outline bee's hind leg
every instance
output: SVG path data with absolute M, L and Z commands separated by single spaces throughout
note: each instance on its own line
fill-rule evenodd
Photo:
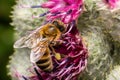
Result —
M 58 61 L 59 59 L 60 61 L 61 57 L 60 53 L 55 52 L 55 50 L 52 45 L 49 45 L 49 47 L 51 51 L 51 52 L 55 57 Z
M 29 80 L 24 76 L 21 77 L 25 80 Z
M 35 67 L 34 70 L 37 75 L 39 79 L 39 80 L 43 80 L 42 76 L 41 75 Z

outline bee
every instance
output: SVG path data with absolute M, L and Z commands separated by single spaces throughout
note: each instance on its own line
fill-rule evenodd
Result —
M 30 60 L 31 62 L 36 64 L 41 70 L 46 71 L 51 71 L 53 68 L 52 60 L 51 55 L 51 53 L 55 54 L 55 52 L 52 46 L 57 44 L 58 41 L 61 36 L 61 35 L 65 30 L 65 26 L 62 22 L 58 20 L 54 20 L 54 21 L 47 23 L 44 25 L 31 32 L 30 34 L 23 37 L 16 41 L 14 45 L 14 48 L 22 48 L 26 47 L 31 49 L 30 58 Z

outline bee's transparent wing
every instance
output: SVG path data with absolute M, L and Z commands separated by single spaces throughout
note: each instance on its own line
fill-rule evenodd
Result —
M 34 48 L 31 50 L 30 59 L 32 63 L 35 63 L 41 59 L 41 58 L 46 52 L 48 48 L 48 41 L 44 40 L 46 41 L 40 41 L 38 45 Z
M 27 37 L 23 37 L 21 38 L 14 43 L 14 48 L 21 48 L 26 47 L 28 46 L 24 43 L 27 41 Z
M 41 27 L 40 27 L 33 31 L 30 31 L 28 35 L 21 38 L 15 42 L 14 47 L 15 48 L 22 48 L 26 47 L 31 48 L 35 47 L 40 41 L 41 39 L 42 41 L 42 34 L 38 33 L 41 32 L 41 31 L 43 27 L 42 25 Z
M 22 48 L 26 47 L 31 48 L 35 47 L 40 41 L 42 38 L 43 37 L 39 34 L 36 33 L 38 32 L 34 33 L 33 33 L 27 36 L 21 38 L 14 43 L 14 48 Z

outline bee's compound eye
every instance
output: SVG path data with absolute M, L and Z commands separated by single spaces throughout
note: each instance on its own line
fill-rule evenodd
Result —
M 55 21 L 52 23 L 56 26 L 58 26 L 60 24 L 56 21 Z
M 66 29 L 62 26 L 59 26 L 59 30 L 62 32 L 66 31 L 64 30 Z
M 66 31 L 65 30 L 64 26 L 57 21 L 54 21 L 53 24 L 62 32 Z
M 41 37 L 46 38 L 46 36 L 44 35 Z

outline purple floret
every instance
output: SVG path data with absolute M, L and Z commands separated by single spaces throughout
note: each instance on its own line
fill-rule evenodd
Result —
M 110 9 L 114 9 L 115 8 L 120 7 L 120 0 L 103 0 L 108 6 Z
M 50 10 L 48 10 L 49 12 L 50 13 L 46 14 L 47 18 L 47 20 L 53 20 L 57 18 L 60 18 L 61 21 L 65 23 L 68 23 L 74 20 L 77 20 L 79 16 L 83 10 L 83 0 L 48 0 L 47 2 L 42 4 L 40 7 L 44 8 L 48 8 Z

